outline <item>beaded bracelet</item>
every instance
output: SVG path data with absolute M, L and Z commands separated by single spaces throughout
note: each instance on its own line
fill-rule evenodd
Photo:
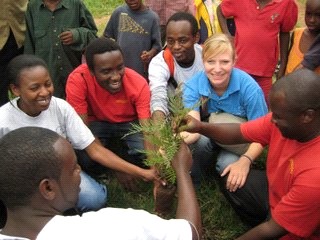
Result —
M 250 164 L 253 164 L 253 159 L 247 155 L 246 154 L 242 154 L 241 156 L 247 158 L 250 162 Z

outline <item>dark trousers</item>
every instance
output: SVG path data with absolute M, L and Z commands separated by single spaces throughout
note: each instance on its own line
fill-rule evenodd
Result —
M 138 121 L 127 122 L 123 123 L 111 123 L 104 121 L 94 121 L 89 124 L 89 127 L 93 134 L 99 139 L 103 146 L 104 146 L 125 160 L 135 165 L 142 167 L 146 167 L 143 162 L 146 157 L 145 154 L 141 153 L 144 148 L 143 137 L 141 133 L 138 133 L 127 135 L 132 127 L 131 124 L 137 124 Z M 91 160 L 85 151 L 81 151 L 77 150 L 76 152 L 78 159 L 78 161 L 83 170 L 89 173 L 98 174 L 107 170 L 103 166 Z
M 249 225 L 253 227 L 267 220 L 269 216 L 269 211 L 268 190 L 266 174 L 264 170 L 251 169 L 248 175 L 245 185 L 241 188 L 234 192 L 230 192 L 226 190 L 226 186 L 227 176 L 220 178 L 220 188 L 224 195 L 230 203 L 233 208 L 242 221 Z
M 7 217 L 6 208 L 2 201 L 0 199 L 0 228 L 1 230 L 4 226 L 6 222 Z
M 10 35 L 5 45 L 4 46 L 0 51 L 0 106 L 1 106 L 9 101 L 8 94 L 9 81 L 7 76 L 6 71 L 7 66 L 11 59 L 12 59 L 18 55 L 23 53 L 23 48 L 18 48 L 16 41 L 12 32 L 13 31 L 10 31 Z

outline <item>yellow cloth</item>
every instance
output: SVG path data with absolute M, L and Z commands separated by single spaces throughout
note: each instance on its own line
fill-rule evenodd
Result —
M 195 10 L 196 8 L 195 17 L 197 20 L 199 28 L 200 26 L 200 20 L 202 19 L 204 22 L 208 33 L 208 37 L 209 37 L 214 33 L 220 33 L 222 32 L 216 13 L 217 6 L 220 4 L 221 0 L 204 0 L 206 1 L 200 0 L 194 0 Z
M 214 17 L 215 15 L 214 20 L 214 32 L 217 33 L 222 33 L 222 30 L 219 23 L 217 15 L 217 7 L 220 3 L 220 0 L 219 3 L 213 4 L 213 7 Z
M 304 53 L 302 53 L 299 46 L 300 46 L 300 44 L 301 38 L 305 29 L 306 28 L 296 28 L 293 33 L 293 38 L 291 50 L 290 50 L 287 63 L 285 75 L 294 71 L 300 64 L 303 60 L 304 56 Z M 314 71 L 319 74 L 320 74 L 320 67 L 317 67 Z
M 10 28 L 13 33 L 19 48 L 22 46 L 25 38 L 25 32 L 26 28 L 25 21 L 25 12 L 28 4 L 28 0 L 1 0 L 0 17 L 0 51 L 7 41 L 10 34 Z

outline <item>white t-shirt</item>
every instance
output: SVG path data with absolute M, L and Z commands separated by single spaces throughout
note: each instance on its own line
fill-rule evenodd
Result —
M 17 102 L 18 98 L 13 99 L 12 101 L 7 103 L 0 108 L 0 139 L 6 134 L 18 128 L 30 126 L 41 127 L 49 129 L 56 132 L 67 139 L 75 149 L 83 150 L 94 141 L 94 137 L 92 133 L 69 103 L 62 99 L 54 97 L 52 96 L 49 108 L 46 110 L 41 112 L 38 116 L 34 117 L 28 115 L 17 107 Z
M 151 92 L 151 111 L 152 113 L 157 110 L 163 111 L 166 114 L 168 114 L 168 108 L 167 104 L 168 92 L 173 92 L 172 86 L 168 85 L 168 81 L 170 77 L 170 72 L 167 64 L 164 59 L 163 55 L 163 51 L 160 51 L 151 61 L 149 65 L 148 72 L 149 83 Z M 195 59 L 193 65 L 188 68 L 183 68 L 174 60 L 174 78 L 178 84 L 183 83 L 189 79 L 195 74 L 200 71 L 204 70 L 202 58 L 202 47 L 198 44 L 194 44 L 195 55 Z
M 49 221 L 35 239 L 40 240 L 75 239 L 80 240 L 103 239 L 126 240 L 185 240 L 192 239 L 192 232 L 189 222 L 183 219 L 176 219 L 166 220 L 142 210 L 111 208 L 105 208 L 95 212 L 91 212 L 85 213 L 81 216 L 56 216 Z M 25 238 L 9 238 L 6 236 L 0 234 L 0 240 L 9 239 L 17 239 L 21 240 Z

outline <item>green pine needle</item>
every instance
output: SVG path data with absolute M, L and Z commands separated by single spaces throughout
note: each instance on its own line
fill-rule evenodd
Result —
M 143 132 L 148 141 L 161 151 L 148 151 L 146 150 L 140 151 L 146 154 L 147 158 L 144 163 L 148 166 L 154 166 L 158 169 L 160 176 L 171 184 L 175 184 L 176 180 L 175 172 L 172 167 L 171 162 L 178 150 L 181 142 L 183 140 L 180 135 L 174 132 L 173 126 L 179 126 L 184 117 L 192 110 L 184 107 L 181 88 L 177 88 L 176 93 L 169 97 L 168 106 L 169 104 L 169 115 L 166 120 L 161 122 L 149 121 L 149 123 L 144 125 L 136 124 L 132 124 L 132 128 L 130 132 L 125 136 L 139 132 Z

